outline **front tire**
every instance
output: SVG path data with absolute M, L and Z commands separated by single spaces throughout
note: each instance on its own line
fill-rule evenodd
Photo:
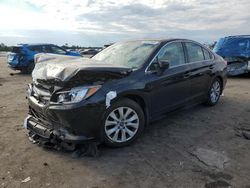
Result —
M 127 98 L 119 100 L 115 103 L 109 108 L 105 114 L 105 119 L 104 117 L 103 125 L 104 143 L 109 146 L 114 147 L 121 147 L 126 146 L 131 144 L 139 137 L 142 132 L 144 128 L 145 121 L 145 117 L 143 111 L 139 105 L 139 104 L 133 101 L 134 100 L 126 99 Z
M 206 104 L 209 106 L 213 106 L 217 104 L 220 98 L 220 96 L 222 92 L 222 84 L 220 80 L 221 79 L 216 78 L 212 83 L 210 87 L 207 95 L 207 99 Z

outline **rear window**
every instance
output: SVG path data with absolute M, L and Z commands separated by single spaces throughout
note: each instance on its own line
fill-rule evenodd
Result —
M 204 56 L 205 60 L 207 60 L 211 59 L 211 56 L 209 52 L 207 52 L 209 51 L 203 48 Z
M 21 49 L 20 47 L 13 47 L 12 50 L 13 53 L 20 53 Z

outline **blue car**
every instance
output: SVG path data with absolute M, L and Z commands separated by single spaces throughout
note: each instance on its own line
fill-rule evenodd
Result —
M 31 73 L 34 68 L 35 64 L 34 63 L 34 56 L 39 53 L 48 53 L 65 55 L 74 56 L 82 56 L 77 52 L 67 51 L 64 49 L 58 46 L 51 44 L 20 44 L 18 45 L 13 47 L 12 52 L 9 53 L 7 57 L 7 61 L 10 67 L 14 70 L 19 70 L 23 73 Z
M 228 65 L 227 70 L 227 74 L 230 76 L 234 76 L 242 74 L 249 73 L 250 71 L 250 35 L 239 35 L 237 36 L 230 36 L 222 38 L 218 41 L 213 50 L 216 53 L 221 56 L 227 61 Z

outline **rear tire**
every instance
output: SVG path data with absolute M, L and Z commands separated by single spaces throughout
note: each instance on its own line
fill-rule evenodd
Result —
M 104 139 L 104 144 L 111 147 L 121 147 L 129 145 L 133 143 L 141 134 L 144 128 L 145 121 L 145 117 L 143 111 L 140 106 L 139 104 L 132 100 L 125 98 L 116 102 L 109 108 L 105 114 L 103 123 L 102 124 Z
M 208 92 L 207 97 L 206 105 L 211 106 L 213 106 L 217 104 L 220 98 L 220 96 L 222 92 L 222 84 L 219 78 L 215 78 L 212 83 L 210 87 Z

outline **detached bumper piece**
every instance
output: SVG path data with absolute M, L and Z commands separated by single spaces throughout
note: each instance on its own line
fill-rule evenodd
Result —
M 98 143 L 93 140 L 95 139 L 91 138 L 88 138 L 84 136 L 73 135 L 66 130 L 64 129 L 54 130 L 43 125 L 38 120 L 31 116 L 29 116 L 25 119 L 24 124 L 24 128 L 28 130 L 28 132 L 29 140 L 43 147 L 52 149 L 69 151 L 73 151 L 72 157 L 76 157 L 87 156 L 92 156 L 96 157 L 99 156 L 99 152 L 97 148 Z

